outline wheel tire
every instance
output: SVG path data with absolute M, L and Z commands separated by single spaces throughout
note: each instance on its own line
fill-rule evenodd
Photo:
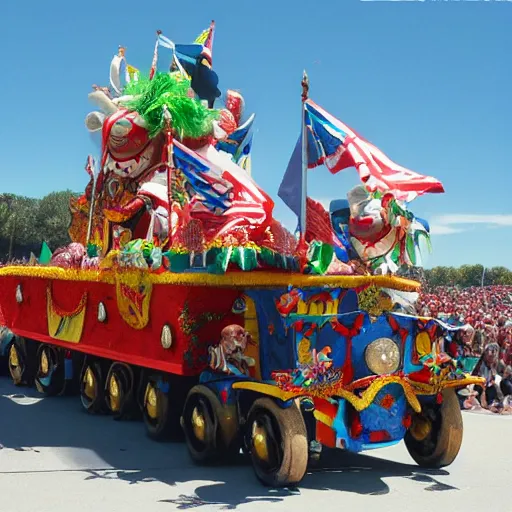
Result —
M 406 433 L 405 443 L 410 455 L 419 466 L 427 468 L 441 468 L 449 465 L 455 460 L 461 447 L 463 436 L 463 426 L 462 415 L 456 393 L 454 389 L 445 389 L 442 394 L 443 400 L 442 404 L 428 407 L 418 416 L 412 417 L 419 421 L 428 421 L 431 426 L 430 431 L 424 439 L 419 440 L 413 436 L 410 430 Z
M 85 410 L 92 414 L 104 413 L 106 408 L 105 405 L 105 380 L 103 367 L 99 361 L 90 361 L 86 360 L 83 367 L 80 378 L 80 392 L 81 402 Z
M 34 367 L 36 355 L 35 344 L 22 338 L 16 337 L 11 344 L 8 355 L 8 365 L 9 373 L 13 381 L 16 386 L 31 386 L 34 381 L 35 372 Z
M 300 410 L 295 403 L 285 409 L 280 408 L 272 399 L 264 397 L 255 401 L 248 415 L 246 435 L 246 444 L 249 448 L 253 465 L 257 478 L 265 485 L 275 487 L 283 487 L 296 485 L 300 482 L 306 473 L 308 461 L 308 445 L 306 427 Z M 264 459 L 265 452 L 268 460 Z
M 49 345 L 44 344 L 39 347 L 37 354 L 37 372 L 35 378 L 35 384 L 38 391 L 48 396 L 54 396 L 64 392 L 65 384 L 65 376 L 64 361 L 62 351 Z
M 113 415 L 115 419 L 125 419 L 133 416 L 135 407 L 133 396 L 134 378 L 133 374 L 125 366 L 114 363 L 110 369 L 106 379 L 105 392 L 105 396 L 106 404 L 109 410 Z
M 223 406 L 214 392 L 204 385 L 196 385 L 189 391 L 184 407 L 181 422 L 190 456 L 195 462 L 205 464 L 212 464 L 231 461 L 239 455 L 241 445 L 238 434 L 238 420 L 233 406 L 227 407 Z
M 166 393 L 159 388 L 157 384 L 157 378 L 150 377 L 147 381 L 143 401 L 143 417 L 147 433 L 150 438 L 157 441 L 162 441 L 174 438 L 179 435 L 180 431 L 179 419 L 181 410 L 176 405 L 174 396 L 172 396 L 172 385 L 170 388 L 170 393 Z

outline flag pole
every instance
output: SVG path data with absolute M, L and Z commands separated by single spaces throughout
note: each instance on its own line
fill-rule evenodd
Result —
M 308 98 L 309 86 L 309 77 L 304 69 L 301 85 L 302 85 L 302 131 L 301 129 L 302 137 L 302 184 L 301 191 L 302 189 L 301 206 L 300 233 L 301 239 L 305 238 L 306 232 L 307 202 L 307 174 L 308 166 L 307 141 L 305 103 Z
M 158 59 L 158 51 L 160 35 L 162 34 L 162 30 L 157 30 L 156 33 L 156 40 L 154 50 L 152 65 L 150 70 L 149 79 L 152 80 L 156 72 Z
M 168 211 L 168 238 L 169 248 L 172 244 L 172 172 L 174 167 L 173 150 L 172 121 L 172 117 L 167 105 L 163 105 L 166 130 L 166 152 L 165 156 L 166 160 L 167 178 Z
M 92 232 L 92 227 L 94 212 L 98 173 L 96 168 L 96 164 L 94 159 L 90 155 L 87 160 L 86 168 L 92 175 L 92 184 L 90 205 L 87 231 L 86 240 L 86 247 L 89 243 L 91 238 Z

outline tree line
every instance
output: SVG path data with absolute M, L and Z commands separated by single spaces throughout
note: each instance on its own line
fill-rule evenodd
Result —
M 12 194 L 0 194 L 0 261 L 7 261 L 14 259 L 28 258 L 31 251 L 38 257 L 43 240 L 54 250 L 69 243 L 68 229 L 71 219 L 69 208 L 70 198 L 76 194 L 69 190 L 65 191 L 53 192 L 40 199 L 36 199 Z
M 501 266 L 486 268 L 482 265 L 463 265 L 457 268 L 453 267 L 438 266 L 431 269 L 427 269 L 423 271 L 423 278 L 429 286 L 458 286 L 462 287 L 498 285 L 512 285 L 512 271 L 505 267 Z

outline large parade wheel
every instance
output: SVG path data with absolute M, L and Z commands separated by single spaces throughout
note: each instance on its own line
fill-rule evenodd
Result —
M 133 391 L 134 387 L 134 377 L 132 369 L 124 364 L 114 363 L 110 369 L 106 379 L 105 397 L 108 408 L 116 419 L 129 418 L 135 415 L 136 410 Z
M 179 432 L 179 421 L 180 411 L 175 403 L 172 390 L 166 391 L 158 383 L 158 379 L 150 377 L 147 382 L 144 394 L 143 403 L 143 417 L 147 432 L 149 437 L 155 440 L 165 440 L 176 436 Z
M 280 408 L 271 398 L 262 398 L 255 401 L 248 415 L 246 435 L 246 444 L 250 452 L 253 465 L 256 475 L 263 484 L 274 487 L 282 487 L 291 486 L 299 483 L 305 475 L 308 461 L 308 445 L 306 427 L 301 412 L 295 403 L 286 408 Z
M 442 394 L 443 400 L 441 404 L 424 405 L 421 413 L 413 416 L 411 427 L 405 437 L 405 444 L 411 456 L 419 466 L 429 468 L 440 468 L 450 465 L 455 459 L 461 447 L 463 435 L 463 424 L 461 411 L 455 391 L 451 389 L 445 389 Z
M 190 390 L 184 406 L 182 418 L 182 425 L 190 455 L 195 462 L 209 464 L 231 461 L 240 453 L 240 444 L 237 434 L 238 421 L 235 412 L 232 416 L 221 403 L 213 391 L 203 385 L 197 385 Z
M 100 361 L 86 360 L 83 367 L 80 378 L 80 390 L 81 402 L 85 410 L 90 413 L 103 413 L 105 410 L 105 377 L 103 368 Z
M 32 342 L 28 342 L 22 338 L 16 337 L 10 346 L 8 354 L 8 369 L 13 382 L 16 386 L 29 385 L 33 385 L 35 370 L 34 372 L 35 347 Z
M 64 392 L 65 384 L 65 378 L 64 357 L 61 349 L 47 345 L 41 345 L 37 352 L 37 371 L 35 379 L 35 384 L 38 391 L 49 396 L 57 395 Z

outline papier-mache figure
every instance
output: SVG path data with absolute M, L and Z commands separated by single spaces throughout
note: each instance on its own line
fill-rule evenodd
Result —
M 240 375 L 249 375 L 249 367 L 256 365 L 254 359 L 244 355 L 244 352 L 248 344 L 253 343 L 251 336 L 244 328 L 239 325 L 233 324 L 224 328 L 221 333 L 221 340 L 219 345 L 210 347 L 209 352 L 209 367 L 215 371 L 229 374 Z
M 71 202 L 72 222 L 69 232 L 72 240 L 85 246 L 90 242 L 100 247 L 103 256 L 117 246 L 115 232 L 123 231 L 123 244 L 131 240 L 144 239 L 166 248 L 172 239 L 176 241 L 185 217 L 200 220 L 205 226 L 205 233 L 208 242 L 225 237 L 234 229 L 243 229 L 260 238 L 272 222 L 273 201 L 248 177 L 253 115 L 242 124 L 243 97 L 235 91 L 226 91 L 224 108 L 214 109 L 213 102 L 220 93 L 206 78 L 215 73 L 203 63 L 208 55 L 211 68 L 211 36 L 204 44 L 176 45 L 174 60 L 178 65 L 171 73 L 160 73 L 153 69 L 148 78 L 140 76 L 133 80 L 126 61 L 124 48 L 120 48 L 111 65 L 111 90 L 96 86 L 88 98 L 100 109 L 87 115 L 86 125 L 92 136 L 101 139 L 101 158 L 98 172 L 94 175 L 88 170 L 91 179 L 84 195 Z M 197 56 L 197 67 L 206 68 L 199 78 L 187 67 L 185 54 L 178 51 L 197 47 L 200 51 Z M 213 86 L 212 93 L 205 84 Z M 88 219 L 91 228 L 87 234 Z M 192 81 L 187 71 L 193 74 Z M 213 35 L 213 24 L 209 30 Z
M 363 185 L 354 188 L 347 194 L 350 207 L 349 234 L 352 246 L 362 260 L 368 264 L 372 271 L 385 274 L 394 273 L 404 265 L 416 266 L 421 258 L 420 249 L 420 241 L 422 237 L 430 248 L 429 229 L 428 223 L 415 217 L 406 207 L 404 203 L 400 202 L 390 193 L 369 193 Z

